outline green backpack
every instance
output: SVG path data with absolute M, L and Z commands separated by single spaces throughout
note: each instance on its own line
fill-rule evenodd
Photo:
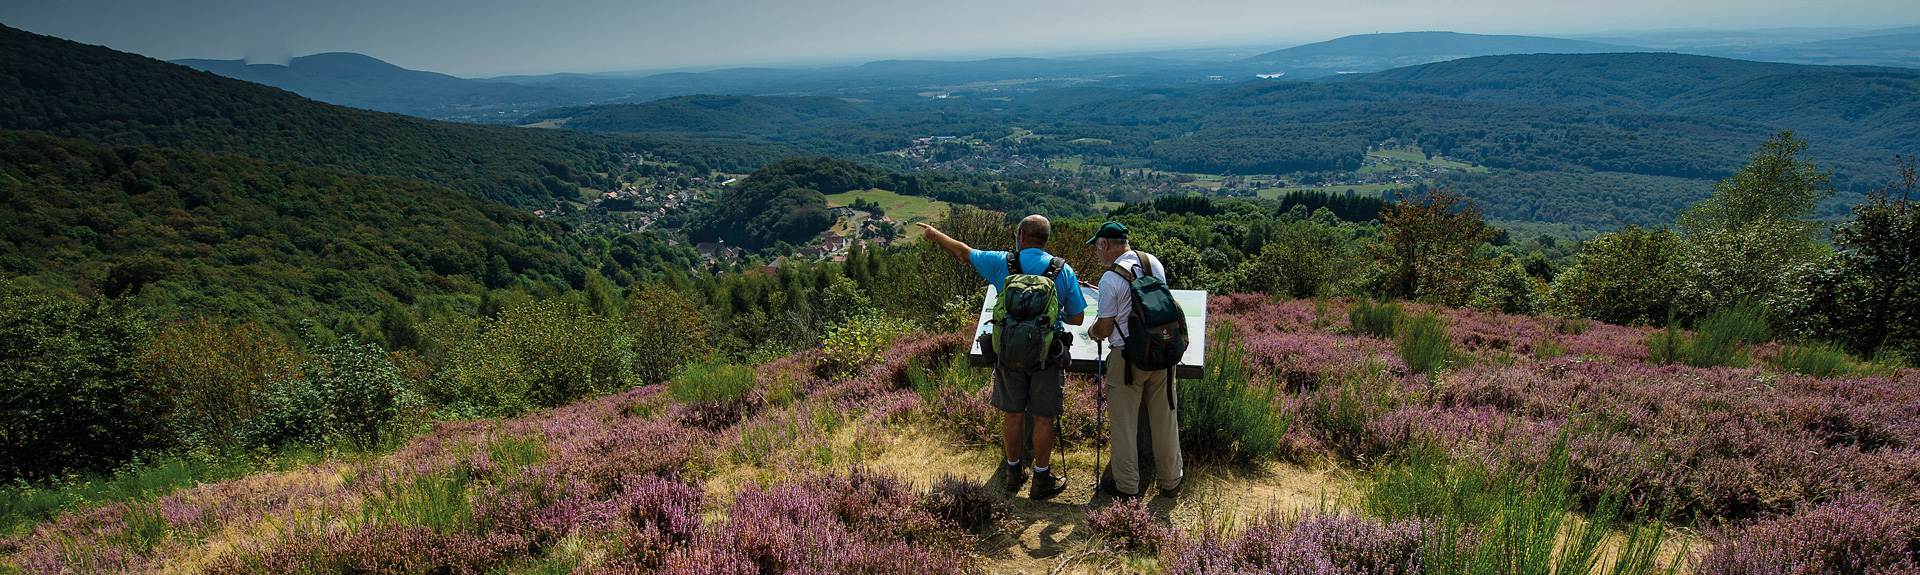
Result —
M 1040 371 L 1049 368 L 1061 309 L 1054 281 L 1066 265 L 1062 258 L 1053 257 L 1042 275 L 1022 274 L 1017 251 L 1008 253 L 1009 273 L 993 309 L 993 347 L 998 356 L 998 364 L 1004 368 L 1024 372 Z
M 1151 274 L 1150 268 L 1137 275 L 1132 271 L 1115 264 L 1110 269 L 1129 284 L 1133 303 L 1130 314 L 1126 319 L 1128 332 L 1124 338 L 1124 356 L 1130 365 L 1143 371 L 1155 371 L 1173 368 L 1180 361 L 1188 346 L 1189 338 L 1185 315 L 1165 282 Z M 1148 257 L 1140 252 L 1134 251 L 1143 266 L 1150 266 Z

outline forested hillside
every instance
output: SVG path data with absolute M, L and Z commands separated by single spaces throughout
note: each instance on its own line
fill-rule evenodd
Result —
M 417 345 L 418 335 L 405 333 L 415 317 L 484 313 L 482 301 L 494 287 L 567 291 L 587 284 L 590 271 L 629 281 L 692 267 L 692 253 L 643 238 L 617 238 L 613 245 L 567 234 L 559 226 L 505 206 L 423 182 L 358 175 L 240 157 L 146 147 L 109 148 L 31 133 L 0 130 L 0 276 L 56 293 L 122 298 L 167 317 L 214 317 L 256 322 L 291 337 L 306 323 L 325 342 L 336 332 L 397 349 Z M 615 245 L 624 257 L 607 257 Z
M 38 131 L 110 145 L 149 145 L 244 155 L 365 174 L 428 181 L 527 210 L 550 206 L 554 197 L 577 193 L 579 187 L 605 188 L 609 183 L 594 176 L 614 166 L 622 153 L 645 151 L 707 169 L 746 171 L 793 153 L 781 147 L 734 142 L 692 142 L 440 122 L 318 103 L 291 93 L 122 52 L 0 26 L 0 50 L 9 56 L 0 62 L 0 128 Z

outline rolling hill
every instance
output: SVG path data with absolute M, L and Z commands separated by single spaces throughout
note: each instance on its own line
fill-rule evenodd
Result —
M 590 102 L 589 96 L 555 88 L 466 79 L 437 73 L 402 68 L 372 57 L 353 53 L 324 53 L 295 58 L 287 65 L 249 64 L 242 60 L 179 59 L 171 62 L 232 78 L 288 90 L 316 100 L 344 106 L 444 120 L 505 124 L 532 111 Z
M 706 169 L 744 171 L 796 153 L 784 147 L 722 142 L 686 142 L 615 135 L 451 123 L 325 104 L 285 91 L 122 52 L 0 26 L 0 50 L 9 56 L 0 62 L 0 129 L 31 130 L 113 146 L 146 145 L 242 155 L 364 174 L 427 181 L 529 210 L 549 206 L 556 194 L 571 194 L 581 185 L 595 185 L 592 174 L 607 170 L 626 152 L 646 152 Z

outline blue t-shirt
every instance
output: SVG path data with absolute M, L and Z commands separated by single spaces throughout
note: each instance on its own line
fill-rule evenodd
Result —
M 1083 312 L 1087 305 L 1076 275 L 1070 265 L 1065 265 L 1055 280 L 1056 291 L 1061 303 L 1061 315 L 1063 319 Z M 1008 274 L 1007 251 L 986 251 L 975 249 L 970 254 L 969 259 L 977 272 L 998 290 L 1004 290 L 1004 283 Z M 1038 248 L 1028 248 L 1020 251 L 1021 267 L 1022 272 L 1037 274 L 1043 272 L 1053 256 Z

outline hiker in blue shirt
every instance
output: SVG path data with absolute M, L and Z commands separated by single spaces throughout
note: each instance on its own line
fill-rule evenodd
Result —
M 995 365 L 991 405 L 1005 413 L 1002 432 L 1004 462 L 1001 466 L 1006 475 L 1003 486 L 1008 493 L 1016 493 L 1027 478 L 1021 462 L 1020 438 L 1026 414 L 1034 417 L 1033 442 L 1034 455 L 1031 498 L 1044 500 L 1061 493 L 1067 483 L 1050 469 L 1050 457 L 1055 438 L 1054 421 L 1063 411 L 1063 371 L 1059 365 L 1040 371 L 1021 372 Z M 1009 272 L 1008 252 L 978 250 L 948 236 L 927 223 L 920 223 L 925 239 L 934 243 L 954 258 L 971 263 L 979 275 L 1003 292 Z M 1016 227 L 1015 240 L 1021 272 L 1038 275 L 1048 268 L 1054 256 L 1044 250 L 1052 232 L 1049 221 L 1041 215 L 1029 215 Z M 1086 303 L 1077 278 L 1070 266 L 1063 266 L 1054 281 L 1063 323 L 1077 325 L 1083 323 Z

